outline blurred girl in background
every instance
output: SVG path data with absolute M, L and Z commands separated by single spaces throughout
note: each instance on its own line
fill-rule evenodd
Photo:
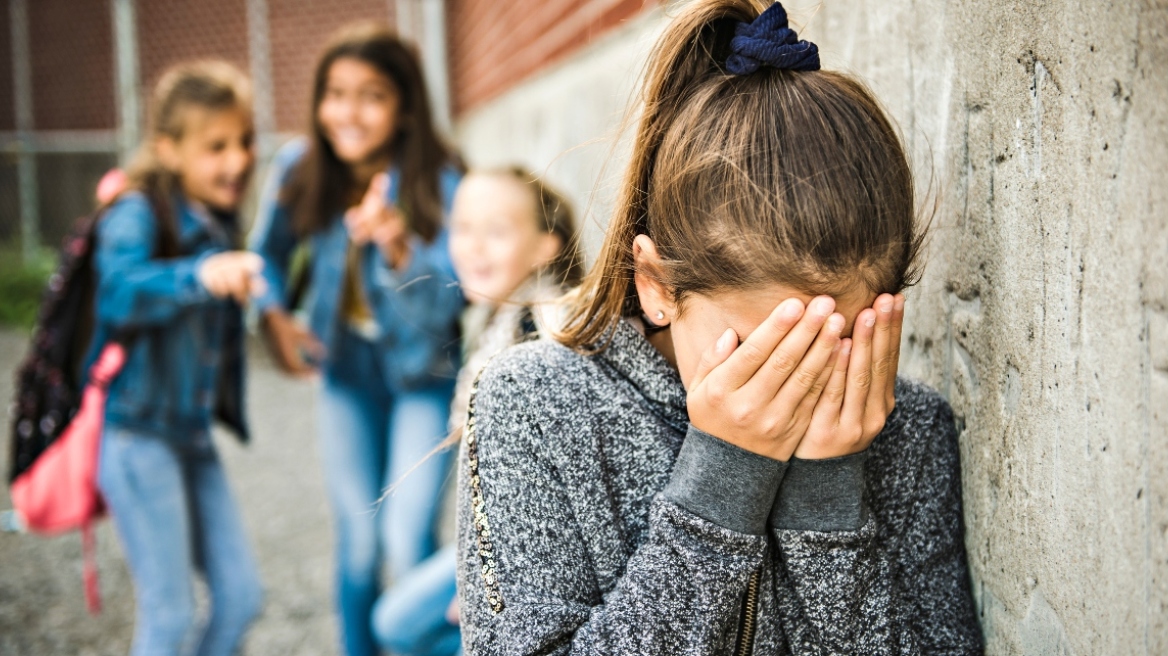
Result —
M 251 246 L 263 259 L 268 289 L 257 301 L 267 339 L 279 366 L 292 375 L 322 374 L 319 413 L 320 446 L 337 534 L 336 592 L 344 650 L 352 656 L 378 653 L 370 616 L 381 589 L 380 575 L 384 559 L 393 578 L 399 578 L 435 551 L 434 522 L 448 469 L 448 456 L 426 457 L 445 435 L 458 358 L 457 318 L 463 304 L 450 261 L 444 219 L 462 172 L 458 156 L 436 133 L 416 52 L 382 25 L 362 23 L 344 28 L 331 41 L 317 65 L 313 87 L 311 131 L 307 138 L 289 144 L 277 154 L 261 200 Z M 308 323 L 304 327 L 290 315 L 290 269 L 299 244 L 308 243 L 307 285 L 302 308 Z M 383 490 L 420 462 L 407 479 L 379 506 Z
M 134 583 L 137 607 L 133 654 L 231 655 L 261 607 L 262 592 L 255 560 L 211 438 L 211 422 L 216 415 L 246 439 L 243 405 L 243 338 L 241 308 L 262 286 L 260 257 L 234 248 L 238 238 L 238 213 L 254 164 L 251 98 L 245 76 L 227 63 L 205 62 L 178 66 L 164 74 L 155 91 L 150 112 L 150 134 L 128 176 L 128 190 L 121 192 L 98 223 L 95 265 L 98 279 L 94 355 L 113 337 L 128 345 L 126 364 L 109 386 L 97 481 L 113 517 Z M 196 632 L 193 572 L 201 571 L 210 593 L 210 615 Z
M 581 280 L 583 264 L 571 207 L 566 199 L 531 173 L 517 166 L 468 174 L 456 194 L 451 221 L 450 249 L 452 261 L 469 304 L 462 314 L 463 366 L 459 373 L 450 424 L 452 445 L 458 442 L 466 416 L 466 403 L 477 375 L 494 355 L 516 343 L 537 338 L 557 321 L 554 300 Z M 380 600 L 374 614 L 374 626 L 382 645 L 396 654 L 412 656 L 450 656 L 460 649 L 455 581 L 455 544 L 451 544 L 425 562 Z

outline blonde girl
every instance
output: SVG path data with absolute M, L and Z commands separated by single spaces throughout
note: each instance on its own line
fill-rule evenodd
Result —
M 246 440 L 247 430 L 243 408 L 243 327 L 240 308 L 262 289 L 259 258 L 238 248 L 238 213 L 254 164 L 251 101 L 246 77 L 232 66 L 221 62 L 182 64 L 162 75 L 151 102 L 150 133 L 128 175 L 128 186 L 107 209 L 98 224 L 95 263 L 97 271 L 95 353 L 112 337 L 128 343 L 126 366 L 109 386 L 97 481 L 113 516 L 134 584 L 137 608 L 132 654 L 192 654 L 226 656 L 235 652 L 249 624 L 260 611 L 262 595 L 257 566 L 210 435 L 216 417 Z M 210 592 L 210 610 L 205 622 L 196 622 L 193 578 L 199 572 Z
M 491 358 L 513 344 L 540 338 L 556 320 L 555 301 L 564 291 L 580 282 L 582 263 L 572 209 L 565 197 L 526 169 L 514 166 L 469 173 L 460 185 L 452 210 L 450 247 L 452 260 L 469 303 L 462 316 L 463 366 L 460 370 L 451 412 L 449 443 L 457 444 L 465 423 L 466 403 L 478 373 Z M 449 545 L 415 569 L 378 602 L 374 612 L 374 628 L 382 647 L 402 656 L 440 656 L 457 654 L 460 644 L 455 597 L 455 545 Z

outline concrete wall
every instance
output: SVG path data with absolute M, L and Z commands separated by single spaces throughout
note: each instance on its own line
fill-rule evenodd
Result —
M 871 83 L 903 130 L 924 187 L 931 185 L 939 200 L 925 280 L 911 294 L 903 370 L 934 385 L 949 397 L 961 422 L 967 537 L 977 601 L 991 654 L 1168 654 L 1168 179 L 1168 7 L 1163 2 L 1089 3 L 1061 0 L 1027 4 L 993 0 L 943 2 L 826 0 L 816 6 L 795 3 L 793 14 L 822 48 L 825 67 L 848 69 Z M 457 131 L 472 164 L 526 161 L 592 209 L 585 241 L 595 251 L 627 147 L 613 136 L 648 47 L 674 5 L 653 11 L 608 38 L 462 118 Z

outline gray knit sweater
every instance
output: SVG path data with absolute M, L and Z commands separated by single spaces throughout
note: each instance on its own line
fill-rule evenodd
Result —
M 950 407 L 935 392 L 914 382 L 897 381 L 897 407 L 867 452 L 835 460 L 778 462 L 746 451 L 688 426 L 684 389 L 676 372 L 631 325 L 621 321 L 607 350 L 586 357 L 548 340 L 506 350 L 484 370 L 474 396 L 460 460 L 458 581 L 465 648 L 468 654 L 651 654 L 976 654 L 983 648 L 972 602 L 963 539 L 958 446 Z

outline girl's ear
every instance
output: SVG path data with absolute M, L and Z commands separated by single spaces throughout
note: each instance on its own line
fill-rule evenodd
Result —
M 676 313 L 676 306 L 668 289 L 659 279 L 660 265 L 660 257 L 651 238 L 642 234 L 635 238 L 633 244 L 633 254 L 635 270 L 634 280 L 642 311 L 654 325 L 665 326 L 671 323 Z
M 559 235 L 552 233 L 541 233 L 539 239 L 535 256 L 535 270 L 541 270 L 555 260 L 563 248 L 563 242 Z
M 169 136 L 160 136 L 155 139 L 154 146 L 154 151 L 160 164 L 171 173 L 175 173 L 179 170 L 181 165 L 178 150 L 178 145 L 175 139 Z

